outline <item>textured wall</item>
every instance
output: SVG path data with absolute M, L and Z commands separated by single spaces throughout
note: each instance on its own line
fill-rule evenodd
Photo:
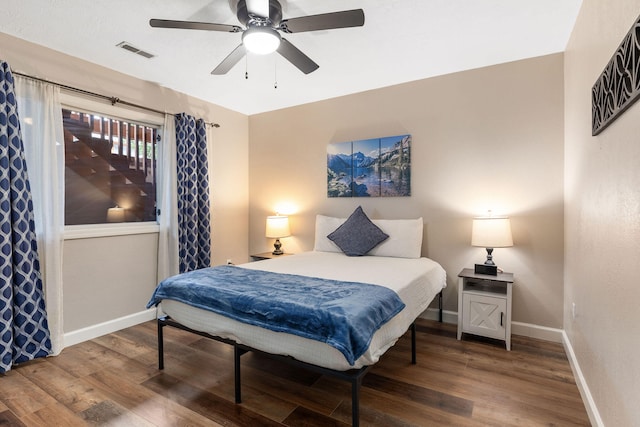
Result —
M 638 364 L 640 341 L 637 326 L 640 322 L 640 287 L 638 283 L 640 272 L 640 104 L 636 103 L 598 136 L 591 137 L 591 88 L 640 12 L 640 0 L 608 1 L 585 0 L 565 55 L 565 110 L 566 124 L 565 145 L 565 224 L 566 256 L 565 279 L 565 328 L 598 411 L 606 426 L 639 426 L 640 368 Z M 576 318 L 572 318 L 572 303 L 576 303 Z

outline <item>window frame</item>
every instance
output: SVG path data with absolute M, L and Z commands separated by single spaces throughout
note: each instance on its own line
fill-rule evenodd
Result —
M 164 115 L 131 107 L 106 104 L 89 97 L 61 90 L 60 98 L 61 108 L 77 110 L 128 122 L 132 121 L 138 124 L 158 127 L 158 134 L 162 136 L 164 125 Z M 153 221 L 113 223 L 68 225 L 64 226 L 63 240 L 119 236 L 140 234 L 159 233 L 160 229 L 158 219 Z M 162 167 L 162 160 L 160 156 L 161 150 L 157 150 L 156 168 Z M 156 201 L 160 189 L 156 186 Z

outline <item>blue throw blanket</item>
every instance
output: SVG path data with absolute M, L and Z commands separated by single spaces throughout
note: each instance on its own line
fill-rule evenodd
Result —
M 230 266 L 217 266 L 193 271 L 168 278 L 159 284 L 146 308 L 150 308 L 165 299 L 175 300 L 229 317 L 242 322 L 279 332 L 284 332 L 327 343 L 340 351 L 351 365 L 366 351 L 375 331 L 403 309 L 405 305 L 394 291 L 378 285 L 330 280 L 290 274 L 283 274 Z

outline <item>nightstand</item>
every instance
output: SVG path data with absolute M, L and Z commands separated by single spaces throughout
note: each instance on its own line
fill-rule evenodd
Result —
M 461 339 L 463 333 L 467 333 L 505 341 L 507 350 L 511 350 L 511 322 L 512 300 L 512 286 L 514 282 L 514 277 L 512 273 L 500 273 L 496 276 L 479 274 L 475 274 L 473 269 L 466 268 L 459 273 L 458 294 L 458 319 L 457 340 Z
M 280 255 L 275 255 L 271 252 L 265 252 L 263 253 L 250 255 L 250 256 L 253 260 L 254 261 L 258 261 L 262 260 L 273 259 L 286 256 L 293 255 L 293 254 L 288 253 L 284 253 Z

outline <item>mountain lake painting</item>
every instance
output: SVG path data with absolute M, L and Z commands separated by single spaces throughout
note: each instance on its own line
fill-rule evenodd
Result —
M 411 135 L 406 135 L 395 136 L 339 143 L 329 144 L 327 148 L 327 165 L 328 197 L 381 197 L 410 196 L 411 166 L 410 158 L 411 148 Z

